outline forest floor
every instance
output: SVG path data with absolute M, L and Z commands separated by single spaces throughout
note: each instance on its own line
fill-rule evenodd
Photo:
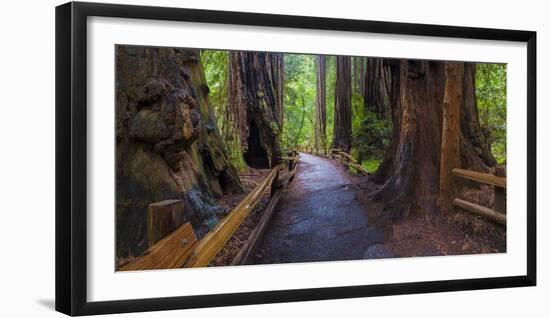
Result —
M 376 222 L 378 226 L 384 228 L 387 234 L 385 246 L 397 257 L 430 256 L 499 253 L 506 252 L 506 230 L 504 226 L 496 224 L 481 217 L 453 208 L 450 212 L 437 214 L 429 217 L 421 213 L 416 213 L 397 223 L 386 223 Z M 381 186 L 369 181 L 369 176 L 352 175 L 351 180 L 360 190 L 358 197 L 364 204 L 370 207 L 367 211 L 369 218 L 375 222 L 382 211 L 384 205 L 373 201 L 370 195 Z M 490 208 L 494 208 L 494 196 L 492 187 L 483 185 L 479 188 L 467 188 L 463 190 L 459 197 Z

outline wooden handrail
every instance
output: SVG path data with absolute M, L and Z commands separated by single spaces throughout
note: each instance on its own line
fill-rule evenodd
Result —
M 347 166 L 352 168 L 365 175 L 367 175 L 370 173 L 367 170 L 360 165 L 356 163 L 342 161 L 343 164 L 347 165 Z
M 452 201 L 454 205 L 467 211 L 487 218 L 502 224 L 506 225 L 506 215 L 498 212 L 486 207 L 467 201 L 457 198 Z
M 182 225 L 176 230 L 153 245 L 141 256 L 136 258 L 129 263 L 123 266 L 118 270 L 122 271 L 131 271 L 142 270 L 159 269 L 180 268 L 188 258 L 194 248 L 198 242 L 192 227 L 189 222 Z
M 224 246 L 228 240 L 256 205 L 272 183 L 282 165 L 278 165 L 271 170 L 267 177 L 261 182 L 223 219 L 217 224 L 215 228 L 205 235 L 193 251 L 184 267 L 202 267 L 207 266 L 210 262 Z
M 356 164 L 358 164 L 357 160 L 355 159 L 349 154 L 343 151 L 338 151 L 339 154 L 347 159 L 352 162 Z
M 452 170 L 452 174 L 455 176 L 461 177 L 466 179 L 492 185 L 498 187 L 502 188 L 506 188 L 506 178 L 493 175 L 470 170 L 455 168 Z
M 231 265 L 241 265 L 245 264 L 250 258 L 254 250 L 264 234 L 268 224 L 272 216 L 276 206 L 279 201 L 281 194 L 281 190 L 277 190 L 271 199 L 258 224 L 251 233 L 248 239 L 237 254 L 232 260 Z
M 369 173 L 366 169 L 361 166 L 356 159 L 355 159 L 349 154 L 340 149 L 333 148 L 332 150 L 331 148 L 331 153 L 338 159 L 340 159 L 340 162 L 352 168 L 365 175 L 368 175 Z M 347 159 L 345 160 L 342 159 Z
M 282 189 L 291 182 L 297 170 L 297 165 L 294 165 L 291 171 L 287 174 L 283 176 L 283 180 L 279 184 L 280 188 L 273 194 L 268 205 L 256 227 L 251 233 L 245 244 L 241 248 L 237 255 L 233 258 L 231 265 L 242 265 L 247 263 L 256 248 L 263 237 L 268 227 L 270 221 L 282 193 Z M 299 155 L 297 154 L 292 161 L 298 161 Z

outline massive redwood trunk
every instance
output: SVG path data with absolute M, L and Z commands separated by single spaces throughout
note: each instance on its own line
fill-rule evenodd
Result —
M 384 202 L 386 207 L 386 215 L 391 218 L 399 218 L 407 215 L 413 211 L 422 211 L 428 214 L 437 211 L 442 143 L 443 111 L 446 77 L 445 72 L 445 62 L 427 61 L 401 60 L 398 67 L 392 66 L 392 112 L 393 126 L 392 143 L 381 165 L 382 171 L 374 176 L 375 181 L 383 181 L 383 186 L 374 194 L 375 198 Z M 483 166 L 490 167 L 492 156 L 479 131 L 479 122 L 475 100 L 474 72 L 475 65 L 464 62 L 464 73 L 461 90 L 460 126 L 461 130 L 460 145 L 461 162 L 462 168 L 475 169 Z M 446 164 L 455 165 L 454 161 Z
M 351 149 L 352 144 L 351 119 L 351 95 L 352 91 L 351 72 L 351 57 L 345 56 L 336 56 L 336 81 L 335 96 L 334 119 L 333 138 L 332 147 L 335 148 L 341 149 L 347 152 Z
M 315 126 L 314 138 L 315 140 L 315 148 L 318 150 L 322 150 L 324 151 L 326 147 L 325 142 L 326 144 L 326 63 L 325 56 L 319 55 L 317 58 L 317 65 L 316 88 L 316 109 Z
M 385 202 L 386 216 L 390 218 L 399 218 L 407 216 L 412 211 L 421 210 L 431 214 L 436 211 L 441 143 L 441 133 L 444 73 L 444 64 L 440 62 L 434 62 L 410 60 L 403 60 L 400 62 L 399 89 L 400 101 L 395 110 L 401 113 L 400 135 L 394 141 L 395 145 L 392 171 L 388 174 L 386 182 L 374 197 Z
M 148 245 L 146 231 L 146 211 L 148 204 L 169 199 L 179 199 L 184 201 L 184 215 L 177 216 L 179 220 L 192 222 L 194 228 L 200 233 L 206 231 L 217 222 L 216 213 L 217 208 L 212 199 L 230 191 L 239 191 L 241 187 L 238 175 L 229 161 L 214 116 L 214 112 L 208 100 L 208 88 L 197 50 L 189 49 L 117 46 L 116 53 L 116 257 L 140 255 Z
M 250 167 L 259 168 L 268 168 L 279 162 L 281 155 L 281 139 L 283 115 L 282 108 L 282 54 L 278 53 L 248 52 L 237 51 L 230 52 L 229 89 L 228 111 L 234 114 L 245 161 Z

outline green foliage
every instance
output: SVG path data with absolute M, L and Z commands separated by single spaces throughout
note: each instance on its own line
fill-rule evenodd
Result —
M 227 51 L 213 50 L 201 50 L 201 60 L 205 73 L 207 84 L 209 87 L 209 100 L 214 110 L 216 120 L 222 136 L 225 142 L 228 153 L 229 159 L 238 170 L 243 171 L 247 170 L 247 166 L 243 158 L 240 141 L 231 123 L 227 122 L 227 108 L 228 86 L 227 88 L 229 55 Z
M 369 159 L 371 160 L 366 160 L 361 163 L 362 166 L 370 173 L 375 172 L 378 168 L 381 162 L 381 160 Z
M 223 133 L 224 130 L 225 111 L 227 99 L 227 88 L 228 66 L 228 51 L 212 50 L 201 50 L 201 61 L 204 69 L 207 82 L 209 89 L 209 100 L 214 109 L 218 126 Z
M 359 133 L 360 133 L 363 122 L 366 116 L 364 106 L 364 97 L 354 92 L 352 95 L 352 134 L 354 141 Z
M 314 138 L 314 126 L 316 95 L 316 69 L 315 56 L 309 55 L 285 54 L 284 59 L 285 66 L 284 101 L 284 112 L 283 147 L 288 149 L 300 146 L 312 146 Z
M 361 121 L 358 125 L 354 132 L 354 147 L 357 152 L 356 158 L 361 162 L 365 160 L 370 161 L 378 161 L 382 159 L 384 155 L 384 153 L 391 141 L 392 126 L 390 121 L 385 119 L 379 119 L 375 112 L 365 112 L 362 117 Z
M 493 155 L 499 164 L 505 163 L 506 159 L 506 64 L 492 64 L 478 63 L 476 67 L 476 94 L 480 123 L 482 130 L 490 145 Z

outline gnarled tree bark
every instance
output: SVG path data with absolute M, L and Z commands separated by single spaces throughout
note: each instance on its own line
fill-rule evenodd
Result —
M 179 218 L 183 222 L 190 221 L 199 233 L 206 231 L 217 222 L 216 213 L 217 208 L 212 199 L 226 192 L 242 190 L 237 172 L 230 163 L 214 117 L 214 112 L 208 100 L 208 88 L 197 50 L 189 49 L 117 46 L 116 51 L 116 244 L 116 257 L 127 257 L 141 254 L 148 246 L 146 228 L 146 212 L 148 204 L 169 199 L 182 199 L 185 203 L 184 215 Z

